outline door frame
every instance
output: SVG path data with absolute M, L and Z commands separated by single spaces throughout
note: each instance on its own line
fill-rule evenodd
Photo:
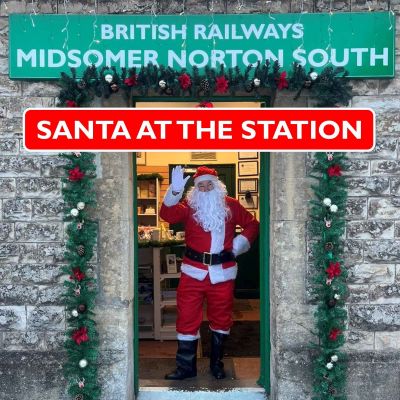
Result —
M 271 391 L 271 362 L 270 293 L 269 265 L 270 255 L 269 229 L 270 225 L 270 204 L 269 192 L 270 170 L 270 153 L 266 152 L 260 152 L 259 194 L 260 230 L 260 376 L 256 383 L 263 387 L 268 395 Z M 139 318 L 138 314 L 139 310 L 138 293 L 138 252 L 137 219 L 136 212 L 133 211 L 132 221 L 134 229 L 133 242 L 134 249 L 133 266 L 134 288 L 133 311 L 133 367 L 134 375 L 133 379 L 135 398 L 138 394 L 140 389 L 139 384 Z M 133 179 L 132 183 L 133 197 L 133 210 L 137 209 L 137 174 L 136 153 L 133 153 Z M 149 102 L 153 101 L 164 102 L 198 102 L 197 100 L 184 98 L 159 98 L 155 99 L 143 98 L 144 99 L 136 98 L 136 102 Z M 251 99 L 245 97 L 241 98 L 223 98 L 212 99 L 213 102 L 224 101 L 222 102 L 260 101 L 262 109 L 268 107 L 265 98 L 261 99 Z M 135 101 L 132 106 L 135 107 Z

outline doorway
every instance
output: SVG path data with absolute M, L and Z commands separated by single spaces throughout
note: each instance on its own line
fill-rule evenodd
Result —
M 210 390 L 219 390 L 231 387 L 257 386 L 257 383 L 268 390 L 269 386 L 269 322 L 268 271 L 266 262 L 268 262 L 268 245 L 261 248 L 257 245 L 254 256 L 260 265 L 257 269 L 258 274 L 256 278 L 257 287 L 246 287 L 254 292 L 249 297 L 245 287 L 248 280 L 244 279 L 245 285 L 235 292 L 234 320 L 236 324 L 248 325 L 243 332 L 248 332 L 241 338 L 246 337 L 246 342 L 252 343 L 257 352 L 256 358 L 253 353 L 249 356 L 243 353 L 237 357 L 230 357 L 228 364 L 233 372 L 229 380 L 218 381 L 212 380 L 208 373 L 208 365 L 206 360 L 202 370 L 200 362 L 199 375 L 204 375 L 205 380 L 199 379 L 181 382 L 170 382 L 163 380 L 163 375 L 174 368 L 175 362 L 176 343 L 174 339 L 175 334 L 174 330 L 158 339 L 150 336 L 141 338 L 137 327 L 144 319 L 139 310 L 139 304 L 135 305 L 135 365 L 135 386 L 137 391 L 143 387 L 166 386 L 192 390 L 198 386 L 205 386 Z M 268 201 L 264 187 L 268 181 L 268 154 L 259 154 L 259 170 L 257 176 L 259 185 L 257 218 L 263 218 L 260 240 L 263 244 L 268 243 Z M 155 154 L 148 153 L 139 157 L 136 175 L 168 175 L 168 179 L 164 177 L 159 183 L 159 203 L 169 183 L 169 172 L 173 165 L 169 162 L 173 160 L 182 160 L 183 152 L 178 155 L 169 153 L 168 162 L 163 162 L 161 168 L 155 168 L 151 161 Z M 154 265 L 155 257 L 159 267 L 165 268 L 164 261 L 166 255 L 173 254 L 179 265 L 179 251 L 168 249 L 168 252 L 145 248 L 141 248 L 134 254 L 138 255 L 135 269 L 137 278 L 143 270 L 143 264 Z M 224 174 L 227 182 L 231 181 L 230 195 L 237 197 L 237 183 L 240 178 L 237 173 L 238 157 L 236 152 L 236 159 L 230 166 L 234 173 Z M 189 171 L 199 165 L 219 166 L 221 168 L 229 167 L 229 162 L 217 164 L 218 160 L 214 161 L 206 160 L 191 160 L 186 166 Z M 167 292 L 172 292 L 177 282 L 171 279 L 169 286 L 162 288 Z M 145 219 L 153 219 L 151 206 L 148 216 L 145 209 L 140 210 Z M 136 205 L 139 206 L 142 198 L 140 190 L 135 191 L 136 199 Z M 173 230 L 157 225 L 157 236 L 164 232 Z M 138 287 L 135 298 L 140 301 L 142 287 Z M 208 351 L 200 346 L 199 359 L 203 358 L 203 351 Z M 181 228 L 174 228 L 174 234 L 179 233 Z M 257 327 L 252 329 L 253 322 L 257 322 Z M 136 186 L 141 187 L 139 178 Z M 252 359 L 246 364 L 246 358 Z M 167 311 L 165 321 L 169 318 Z M 223 153 L 226 161 L 227 154 Z M 168 308 L 167 302 L 163 307 Z M 252 332 L 249 336 L 249 328 Z M 153 102 L 150 106 L 155 106 Z M 243 262 L 248 265 L 248 261 Z

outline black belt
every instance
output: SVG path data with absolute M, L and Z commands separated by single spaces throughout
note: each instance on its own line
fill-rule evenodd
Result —
M 221 264 L 229 261 L 233 261 L 235 258 L 232 252 L 228 251 L 223 251 L 219 253 L 199 252 L 186 246 L 185 252 L 185 256 L 194 261 L 200 262 L 206 265 L 212 265 Z

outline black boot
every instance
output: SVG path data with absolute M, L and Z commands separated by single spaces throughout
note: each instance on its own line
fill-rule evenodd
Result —
M 165 379 L 170 380 L 181 380 L 197 376 L 197 367 L 196 363 L 197 357 L 197 351 L 198 339 L 192 341 L 188 341 L 178 340 L 178 348 L 176 356 L 176 370 L 169 374 L 165 375 Z
M 224 365 L 222 361 L 223 357 L 223 351 L 224 353 L 223 346 L 224 342 L 228 335 L 213 331 L 212 330 L 211 341 L 210 367 L 213 376 L 217 379 L 222 379 L 226 377 L 224 369 Z

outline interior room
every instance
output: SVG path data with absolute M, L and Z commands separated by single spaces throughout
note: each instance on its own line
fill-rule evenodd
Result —
M 170 181 L 171 169 L 177 165 L 183 165 L 185 173 L 192 176 L 201 164 L 217 169 L 220 178 L 226 185 L 229 196 L 236 198 L 243 206 L 259 220 L 259 181 L 260 161 L 258 152 L 141 152 L 137 153 L 137 193 L 138 251 L 139 351 L 139 385 L 143 387 L 160 386 L 170 386 L 186 388 L 192 386 L 205 385 L 216 388 L 254 386 L 259 377 L 260 365 L 260 317 L 259 256 L 258 239 L 252 246 L 250 251 L 238 257 L 238 275 L 235 282 L 233 317 L 234 323 L 224 349 L 224 361 L 227 378 L 222 380 L 216 380 L 209 372 L 210 333 L 205 308 L 198 349 L 198 377 L 177 382 L 164 380 L 164 375 L 174 369 L 177 346 L 175 325 L 176 315 L 176 289 L 180 274 L 180 267 L 184 249 L 184 228 L 178 224 L 171 226 L 159 217 L 159 210 Z M 193 186 L 193 179 L 189 179 L 187 187 Z M 238 226 L 237 234 L 241 233 Z

